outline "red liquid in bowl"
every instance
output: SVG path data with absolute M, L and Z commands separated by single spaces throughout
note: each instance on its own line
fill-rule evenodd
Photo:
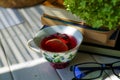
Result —
M 60 52 L 69 50 L 73 48 L 77 45 L 77 42 L 75 38 L 71 35 L 64 34 L 58 33 L 56 33 L 51 35 L 47 37 L 46 37 L 41 41 L 40 45 L 42 49 L 53 52 Z

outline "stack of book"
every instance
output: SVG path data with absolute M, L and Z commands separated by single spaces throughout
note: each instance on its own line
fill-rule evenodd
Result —
M 66 19 L 66 17 L 62 18 L 64 17 L 61 18 L 59 15 L 55 14 L 57 15 L 45 14 L 43 14 L 43 16 L 41 16 L 41 21 L 43 25 L 53 26 L 54 25 L 65 25 L 77 28 L 78 29 L 83 33 L 84 39 L 82 45 L 80 47 L 79 51 L 85 52 L 89 53 L 88 52 L 92 54 L 96 54 L 108 56 L 114 57 L 118 58 L 116 57 L 120 58 L 120 50 L 119 46 L 120 48 L 119 44 L 120 46 L 120 41 L 119 36 L 120 38 L 119 29 L 115 30 L 117 31 L 112 31 L 110 34 L 106 33 L 110 31 L 103 31 L 102 33 L 99 31 L 96 32 L 95 30 L 87 29 L 86 26 L 82 25 L 82 20 L 79 20 L 79 21 L 72 18 L 73 19 L 68 18 L 68 14 Z M 92 32 L 94 33 L 89 33 Z M 63 12 L 62 14 L 64 14 Z

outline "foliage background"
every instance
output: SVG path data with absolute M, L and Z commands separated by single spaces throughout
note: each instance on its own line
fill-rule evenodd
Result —
M 82 19 L 86 21 L 86 23 L 94 28 L 98 28 L 96 29 L 103 27 L 109 29 L 109 30 L 116 29 L 120 23 L 119 20 L 120 22 L 120 0 L 64 0 L 64 4 L 67 10 L 71 11 L 74 14 L 78 16 Z

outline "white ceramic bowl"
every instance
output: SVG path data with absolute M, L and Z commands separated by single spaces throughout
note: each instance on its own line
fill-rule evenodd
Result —
M 53 63 L 62 63 L 71 61 L 75 56 L 80 45 L 83 39 L 82 33 L 78 30 L 75 28 L 68 26 L 50 26 L 52 27 L 48 27 L 41 30 L 37 33 L 36 34 L 34 38 L 28 41 L 28 46 L 33 50 L 37 52 L 42 53 L 46 60 Z M 40 43 L 43 39 L 44 38 L 50 35 L 55 34 L 55 33 L 59 33 L 71 35 L 77 40 L 77 44 L 75 48 L 74 46 L 74 48 L 67 51 L 61 52 L 52 52 L 45 50 L 40 47 L 39 48 Z M 34 42 L 38 48 L 33 48 L 31 45 L 32 42 Z

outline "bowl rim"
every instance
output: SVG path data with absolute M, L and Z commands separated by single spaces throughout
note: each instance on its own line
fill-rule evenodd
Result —
M 42 48 L 39 46 L 37 47 L 41 48 L 39 49 L 45 51 L 43 52 L 48 52 L 53 54 L 54 53 L 60 54 L 58 53 L 62 54 L 60 53 L 67 53 L 72 51 L 77 50 L 77 47 L 78 49 L 83 40 L 83 36 L 81 31 L 75 28 L 70 26 L 58 25 L 56 26 L 52 26 L 41 29 L 38 33 L 37 32 L 34 38 L 42 31 L 46 29 L 52 28 L 53 29 L 56 27 L 63 27 L 61 28 L 66 27 L 72 28 L 79 32 L 81 36 L 81 42 L 78 43 L 80 44 L 78 44 L 73 48 L 66 51 L 55 52 L 46 50 Z M 75 37 L 75 39 L 76 39 L 76 38 Z

